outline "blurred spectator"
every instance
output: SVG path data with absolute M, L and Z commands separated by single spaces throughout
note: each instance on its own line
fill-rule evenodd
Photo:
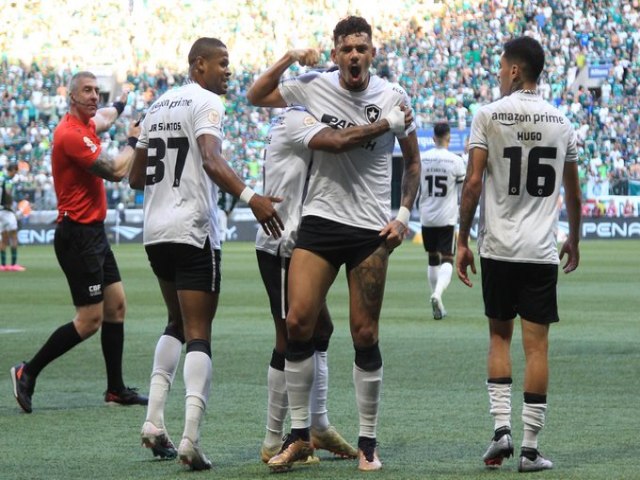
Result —
M 3 9 L 3 21 L 21 28 L 7 29 L 0 38 L 0 167 L 14 161 L 28 165 L 20 177 L 17 194 L 30 193 L 35 208 L 55 208 L 50 179 L 50 144 L 53 129 L 67 109 L 67 83 L 87 57 L 99 65 L 110 65 L 120 83 L 131 87 L 124 117 L 138 118 L 160 94 L 185 80 L 184 52 L 197 34 L 195 26 L 206 25 L 229 45 L 234 72 L 226 98 L 227 120 L 222 153 L 246 182 L 260 191 L 262 161 L 270 113 L 248 105 L 244 95 L 254 76 L 290 47 L 317 46 L 324 64 L 329 62 L 331 29 L 337 15 L 364 14 L 374 27 L 379 50 L 373 65 L 378 74 L 404 86 L 412 99 L 416 122 L 423 129 L 443 119 L 460 128 L 467 128 L 477 108 L 498 98 L 499 90 L 495 75 L 503 43 L 510 37 L 527 33 L 542 42 L 547 54 L 547 76 L 540 81 L 539 93 L 566 113 L 578 132 L 580 176 L 584 196 L 616 194 L 631 180 L 640 180 L 640 6 L 636 1 L 518 0 L 477 0 L 462 2 L 430 2 L 403 0 L 397 2 L 276 0 L 264 5 L 242 0 L 214 13 L 208 0 L 191 0 L 178 5 L 169 0 L 104 0 L 98 9 L 87 9 L 81 0 L 62 0 L 58 2 L 9 2 Z M 575 82 L 582 68 L 594 64 L 612 65 L 600 89 L 589 89 Z M 118 122 L 104 141 L 113 152 L 126 141 L 125 122 Z M 118 190 L 110 201 L 134 202 L 132 193 Z M 60 10 L 70 13 L 60 23 Z M 294 67 L 290 74 L 299 74 L 303 69 Z M 178 8 L 181 22 L 175 21 Z
M 627 199 L 624 205 L 622 213 L 624 217 L 631 217 L 635 216 L 634 209 L 634 207 L 630 199 Z

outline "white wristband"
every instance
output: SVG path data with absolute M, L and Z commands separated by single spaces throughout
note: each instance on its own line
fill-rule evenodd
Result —
M 243 201 L 248 204 L 251 199 L 255 194 L 255 192 L 249 187 L 245 187 L 245 188 L 241 193 L 239 198 Z
M 398 211 L 396 218 L 399 221 L 407 227 L 410 219 L 410 215 L 411 213 L 409 209 L 404 206 L 401 206 Z

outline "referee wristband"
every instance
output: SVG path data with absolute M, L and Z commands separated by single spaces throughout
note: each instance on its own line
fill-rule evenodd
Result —
M 397 220 L 402 223 L 405 227 L 407 227 L 410 219 L 410 210 L 404 206 L 401 206 L 398 211 L 396 218 L 396 220 Z
M 125 105 L 124 103 L 120 101 L 117 101 L 112 104 L 112 105 L 116 110 L 118 114 L 118 116 L 121 115 L 125 107 Z
M 130 136 L 132 137 L 128 137 L 127 141 L 127 145 L 133 148 L 134 149 L 136 149 L 136 145 L 138 141 L 138 138 L 136 137 Z
M 249 187 L 245 187 L 245 188 L 241 193 L 239 198 L 246 203 L 249 204 L 249 203 L 251 199 L 255 194 L 255 192 Z

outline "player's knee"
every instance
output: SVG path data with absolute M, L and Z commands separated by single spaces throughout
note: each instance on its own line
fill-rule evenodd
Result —
M 112 323 L 123 323 L 126 313 L 126 303 L 123 298 L 123 300 L 111 303 L 107 306 L 105 303 L 104 317 Z
M 440 264 L 440 257 L 437 253 L 433 254 L 430 253 L 428 256 L 428 262 L 429 266 L 439 266 Z
M 77 315 L 74 322 L 79 335 L 84 339 L 85 339 L 93 335 L 99 330 L 102 325 L 104 318 L 100 311 L 96 310 L 95 312 L 84 312 L 81 314 Z
M 377 344 L 378 340 L 378 336 L 377 327 L 376 329 L 372 323 L 372 325 L 362 326 L 352 331 L 352 336 L 354 345 L 362 346 L 362 348 L 376 344 Z
M 375 344 L 367 347 L 356 347 L 354 344 L 355 354 L 355 364 L 361 369 L 365 371 L 374 371 L 380 369 L 382 366 L 382 362 L 381 353 L 377 341 Z
M 312 327 L 309 325 L 299 317 L 295 316 L 288 316 L 286 322 L 287 329 L 287 333 L 289 340 L 297 341 L 308 340 L 312 335 Z

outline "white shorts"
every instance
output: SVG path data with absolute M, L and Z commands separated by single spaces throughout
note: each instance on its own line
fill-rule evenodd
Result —
M 0 210 L 0 232 L 5 232 L 5 231 L 9 232 L 17 230 L 17 218 L 14 212 L 9 210 Z

